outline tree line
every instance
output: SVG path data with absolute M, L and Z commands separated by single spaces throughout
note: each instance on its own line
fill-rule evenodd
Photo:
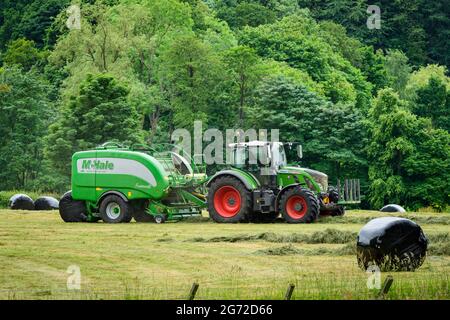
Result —
M 302 142 L 305 156 L 301 165 L 327 172 L 332 183 L 338 178 L 360 177 L 365 188 L 365 207 L 377 208 L 389 202 L 400 203 L 412 209 L 429 206 L 443 211 L 449 202 L 450 166 L 448 47 L 448 17 L 443 1 L 377 1 L 382 13 L 382 29 L 367 29 L 367 1 L 240 0 L 149 0 L 19 1 L 5 0 L 0 6 L 0 190 L 21 189 L 61 192 L 70 187 L 70 160 L 73 153 L 113 139 L 127 143 L 146 143 L 169 142 L 171 132 L 177 128 L 192 129 L 194 120 L 202 120 L 204 129 L 251 128 L 280 129 L 281 140 Z M 73 3 L 81 7 L 81 29 L 70 30 L 66 24 L 70 14 L 65 10 Z

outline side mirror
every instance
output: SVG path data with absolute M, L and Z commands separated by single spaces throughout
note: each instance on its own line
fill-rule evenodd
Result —
M 302 159 L 303 158 L 303 154 L 302 145 L 297 145 L 296 150 L 297 148 L 297 155 L 299 159 Z

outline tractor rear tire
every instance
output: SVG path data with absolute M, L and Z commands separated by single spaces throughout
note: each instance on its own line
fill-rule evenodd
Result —
M 106 223 L 127 223 L 131 221 L 132 217 L 132 209 L 131 205 L 120 197 L 116 195 L 108 195 L 101 202 L 99 211 L 103 221 Z
M 252 205 L 251 192 L 244 186 L 242 182 L 235 178 L 230 176 L 223 176 L 225 177 L 220 177 L 213 181 L 210 186 L 207 199 L 209 215 L 215 222 L 222 223 L 237 223 L 248 219 L 251 211 Z
M 293 187 L 285 192 L 282 196 L 280 200 L 279 207 L 282 215 L 285 221 L 289 223 L 311 223 L 317 220 L 319 213 L 319 202 L 315 194 L 310 190 L 305 188 L 299 187 Z
M 60 215 L 64 222 L 87 222 L 87 210 L 86 205 L 84 201 L 74 200 L 72 197 L 71 191 L 64 194 L 61 198 L 59 204 L 59 211 Z

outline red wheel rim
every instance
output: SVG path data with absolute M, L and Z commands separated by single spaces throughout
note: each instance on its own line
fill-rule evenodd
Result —
M 239 211 L 241 207 L 241 198 L 240 194 L 238 190 L 231 186 L 223 186 L 217 190 L 214 196 L 214 207 L 218 214 L 226 218 L 230 218 L 236 215 Z
M 289 198 L 286 204 L 286 211 L 289 216 L 294 219 L 300 219 L 304 217 L 308 209 L 306 201 L 303 197 L 296 195 L 294 195 Z

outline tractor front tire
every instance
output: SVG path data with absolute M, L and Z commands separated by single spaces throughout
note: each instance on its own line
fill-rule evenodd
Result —
M 299 187 L 293 187 L 285 192 L 282 196 L 280 200 L 279 206 L 282 216 L 286 222 L 291 223 L 311 223 L 318 219 L 319 213 L 319 202 L 315 194 L 310 190 L 305 188 Z
M 215 222 L 222 223 L 237 223 L 248 219 L 252 208 L 251 197 L 251 193 L 246 188 L 240 180 L 230 176 L 226 176 L 218 178 L 211 183 L 208 193 L 208 199 L 207 197 L 209 215 Z
M 87 210 L 85 202 L 78 200 L 74 200 L 72 197 L 71 191 L 64 194 L 61 198 L 59 204 L 59 211 L 60 215 L 64 222 L 87 222 Z
M 99 211 L 103 221 L 106 223 L 127 223 L 131 221 L 132 217 L 132 208 L 130 204 L 125 201 L 120 197 L 116 195 L 108 195 L 102 200 Z

